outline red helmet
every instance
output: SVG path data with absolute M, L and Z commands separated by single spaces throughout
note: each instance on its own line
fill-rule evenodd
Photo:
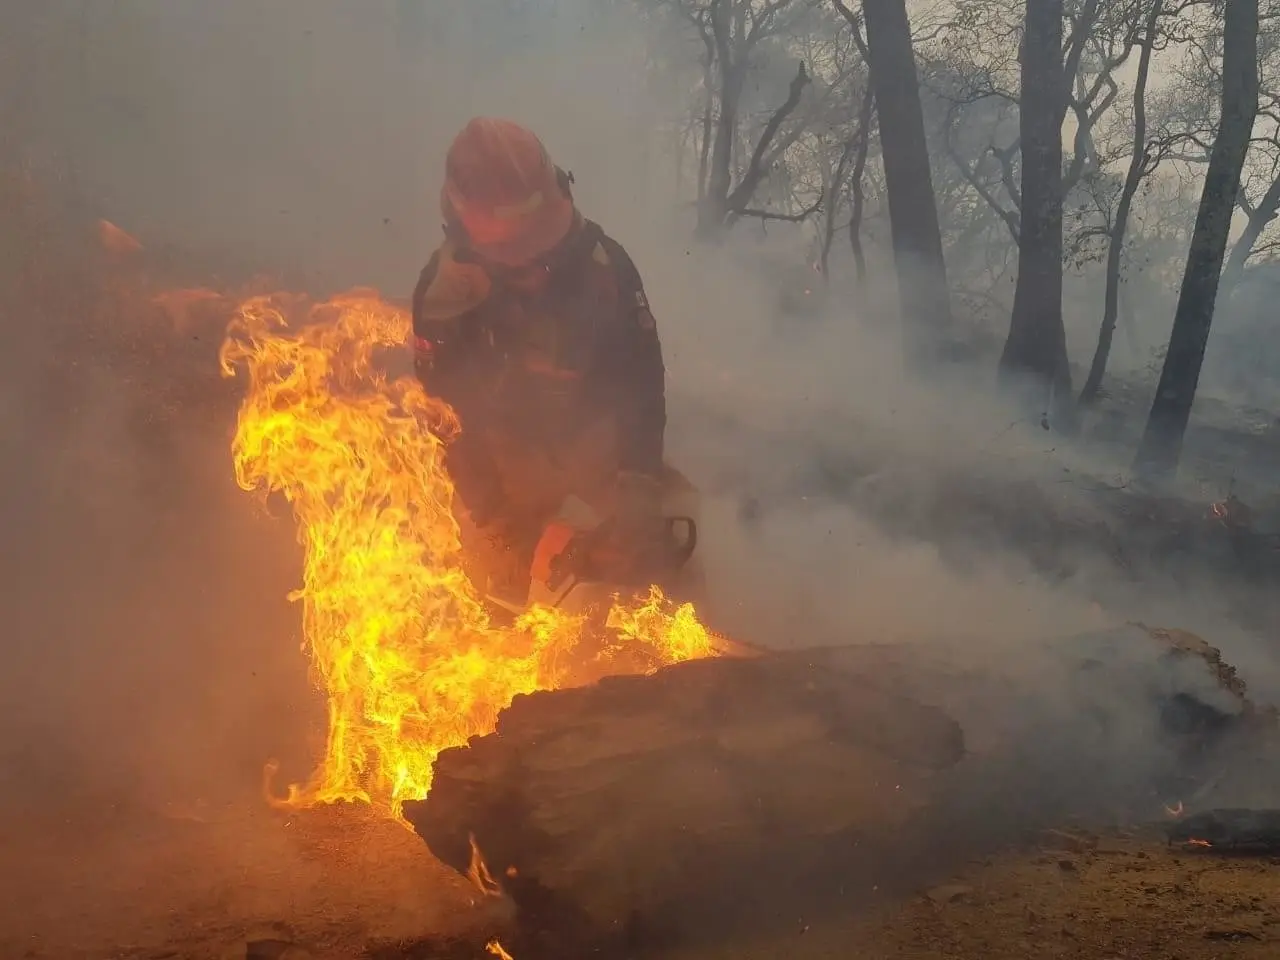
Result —
M 447 153 L 445 182 L 441 194 L 442 210 L 447 222 L 465 231 L 468 244 L 487 259 L 508 266 L 524 266 L 556 247 L 570 231 L 577 216 L 564 174 L 555 166 L 540 139 L 526 128 L 508 120 L 480 117 L 472 119 L 455 138 Z

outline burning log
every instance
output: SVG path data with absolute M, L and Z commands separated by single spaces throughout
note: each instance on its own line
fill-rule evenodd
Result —
M 785 850 L 817 852 L 832 839 L 854 831 L 870 834 L 900 829 L 930 798 L 939 773 L 963 756 L 963 732 L 941 711 L 795 656 L 693 661 L 644 677 L 613 677 L 590 687 L 521 696 L 500 717 L 496 733 L 440 755 L 430 796 L 421 804 L 406 804 L 405 815 L 442 861 L 477 876 L 472 843 L 481 851 L 488 870 L 527 913 L 546 923 L 616 932 L 638 916 L 651 920 L 681 903 L 699 902 L 698 891 L 724 887 L 726 876 L 747 877 Z
M 439 859 L 505 890 L 532 926 L 600 935 L 704 923 L 723 900 L 763 904 L 803 887 L 882 889 L 892 882 L 929 883 L 928 870 L 949 870 L 948 856 L 974 856 L 1073 816 L 1100 819 L 1135 811 L 1149 819 L 1185 776 L 1195 776 L 1200 758 L 1263 718 L 1228 665 L 1199 637 L 1135 627 L 1012 651 L 876 645 L 688 662 L 645 677 L 611 677 L 594 686 L 521 696 L 500 716 L 496 732 L 439 754 L 428 799 L 405 805 L 404 814 Z

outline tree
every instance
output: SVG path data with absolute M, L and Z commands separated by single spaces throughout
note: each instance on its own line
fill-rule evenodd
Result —
M 863 0 L 862 15 L 865 19 L 871 82 L 877 109 L 901 312 L 908 355 L 920 361 L 938 346 L 938 331 L 948 332 L 951 325 L 950 301 L 911 33 L 905 0 Z M 834 2 L 855 32 L 859 29 L 858 16 L 843 0 Z
M 1131 157 L 1108 233 L 1108 241 L 1103 314 L 1096 348 L 1080 398 L 1081 405 L 1092 403 L 1098 396 L 1110 353 L 1119 312 L 1120 298 L 1121 263 L 1129 217 L 1134 198 L 1142 181 L 1155 167 L 1159 160 L 1153 153 L 1147 137 L 1146 94 L 1152 57 L 1156 47 L 1158 23 L 1165 11 L 1165 0 L 1149 0 L 1149 8 L 1144 19 L 1141 35 L 1136 39 L 1140 51 L 1133 91 L 1133 129 Z
M 1258 43 L 1259 79 L 1259 108 L 1236 201 L 1246 219 L 1240 235 L 1230 245 L 1219 288 L 1218 304 L 1228 301 L 1251 261 L 1276 250 L 1276 241 L 1264 239 L 1280 211 L 1280 94 L 1277 90 L 1277 77 L 1280 72 L 1280 32 L 1276 28 L 1280 7 L 1275 0 L 1266 0 L 1259 9 L 1260 30 Z M 1221 66 L 1223 38 L 1220 18 L 1202 18 L 1188 34 L 1184 59 L 1178 66 L 1174 95 L 1164 105 L 1170 139 L 1180 147 L 1179 159 L 1192 165 L 1207 163 L 1211 152 L 1222 84 Z
M 1039 385 L 1047 392 L 1046 414 L 1069 414 L 1071 382 L 1062 312 L 1063 198 L 1063 171 L 1062 126 L 1068 104 L 1071 80 L 1075 77 L 1089 27 L 1096 12 L 1097 0 L 1087 0 L 1063 66 L 1063 0 L 1027 0 L 1021 56 L 1021 85 L 1019 119 L 1021 166 L 1018 273 L 1009 332 L 999 364 L 1003 382 L 1017 381 Z
M 801 134 L 801 125 L 784 132 L 783 127 L 800 104 L 802 95 L 813 79 L 802 61 L 789 84 L 786 98 L 773 109 L 748 151 L 746 163 L 737 163 L 741 138 L 745 87 L 751 70 L 758 67 L 769 44 L 789 36 L 816 7 L 818 0 L 659 0 L 659 5 L 670 9 L 695 28 L 702 43 L 703 88 L 696 233 L 704 239 L 716 239 L 740 217 L 801 220 L 814 210 L 798 216 L 753 209 L 749 206 L 769 171 Z
M 825 282 L 829 282 L 829 259 L 836 232 L 836 218 L 840 210 L 841 191 L 847 189 L 849 195 L 850 217 L 848 224 L 850 247 L 855 264 L 856 277 L 860 286 L 866 282 L 866 261 L 861 238 L 861 228 L 865 203 L 865 171 L 870 149 L 871 129 L 874 110 L 874 90 L 868 82 L 861 97 L 856 126 L 853 133 L 846 141 L 835 169 L 830 179 L 819 259 L 819 266 Z
M 1221 107 L 1220 120 L 1209 161 L 1166 357 L 1144 433 L 1135 460 L 1135 472 L 1146 481 L 1168 480 L 1176 471 L 1198 383 L 1211 325 L 1229 233 L 1258 106 L 1259 81 L 1257 47 L 1259 23 L 1258 0 L 1225 0 L 1224 12 Z

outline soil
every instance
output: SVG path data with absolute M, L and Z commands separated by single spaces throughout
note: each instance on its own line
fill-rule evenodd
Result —
M 1040 960 L 1147 958 L 1154 960 L 1200 960 L 1275 956 L 1280 944 L 1280 921 L 1272 907 L 1280 893 L 1280 860 L 1232 858 L 1173 850 L 1152 838 L 1068 835 L 1065 844 L 1050 843 L 1038 851 L 1006 854 L 973 866 L 946 883 L 839 923 L 808 926 L 801 920 L 792 935 L 711 952 L 670 954 L 682 957 L 754 958 L 859 956 L 860 960 Z
M 468 882 L 437 863 L 406 829 L 354 805 L 301 811 L 274 811 L 261 800 L 216 809 L 200 803 L 165 806 L 158 810 L 109 811 L 47 823 L 7 824 L 2 837 L 6 880 L 0 888 L 0 956 L 8 958 L 159 960 L 166 958 L 229 960 L 247 957 L 248 943 L 273 940 L 299 944 L 318 957 L 363 957 L 370 948 L 420 938 L 425 930 L 442 936 L 460 933 L 472 922 L 491 928 L 499 915 L 472 890 Z
M 484 945 L 498 938 L 521 960 L 503 902 L 482 897 L 467 881 L 438 864 L 408 830 L 354 807 L 285 812 L 258 807 L 215 811 L 194 807 L 126 825 L 114 822 L 98 841 L 64 831 L 25 831 L 27 841 L 5 836 L 8 878 L 0 909 L 0 956 L 18 958 L 154 960 L 287 957 L 291 960 L 431 960 L 491 957 Z M 857 957 L 861 960 L 1102 960 L 1138 957 L 1165 960 L 1272 957 L 1280 950 L 1280 857 L 1232 857 L 1168 847 L 1155 828 L 1135 833 L 1054 832 L 1032 849 L 1007 852 L 974 864 L 930 889 L 819 920 L 797 917 L 790 928 L 644 952 L 645 960 L 747 960 Z
M 206 478 L 229 482 L 225 454 L 234 390 L 216 377 L 216 339 L 193 327 L 163 342 L 132 309 L 93 315 L 92 330 L 127 331 L 105 344 L 88 336 L 79 321 L 93 293 L 72 282 L 41 245 L 30 244 L 34 290 L 0 290 L 48 322 L 28 330 L 5 371 L 26 385 L 12 409 L 42 411 L 43 417 L 14 420 L 8 494 L 2 499 L 14 516 L 39 514 L 6 587 L 12 607 L 0 704 L 22 719 L 20 705 L 50 727 L 54 715 L 67 731 L 24 726 L 5 714 L 5 735 L 61 775 L 46 781 L 25 777 L 0 753 L 7 775 L 0 824 L 0 958 L 43 960 L 264 960 L 394 960 L 485 957 L 490 938 L 499 938 L 522 960 L 504 902 L 482 896 L 466 880 L 437 862 L 410 831 L 355 807 L 279 812 L 253 793 L 220 802 L 120 806 L 93 798 L 65 801 L 67 770 L 126 764 L 108 748 L 128 743 L 141 768 L 169 774 L 192 761 L 227 780 L 243 761 L 257 764 L 301 725 L 302 669 L 288 632 L 297 615 L 283 604 L 297 560 L 251 536 L 212 536 L 240 514 L 217 510 L 226 493 Z M 665 960 L 812 958 L 999 960 L 1038 958 L 1197 960 L 1280 956 L 1280 861 L 1169 851 L 1157 835 L 1071 836 L 991 857 L 913 894 L 792 923 L 647 954 Z M 946 514 L 988 527 L 987 501 L 998 500 L 1020 530 L 1025 517 L 1053 513 L 1044 497 L 1010 511 L 1006 486 L 963 511 L 941 498 Z M 800 484 L 764 493 L 792 497 L 833 485 L 809 449 L 778 459 L 810 466 Z M 176 470 L 168 461 L 203 438 L 216 445 L 213 473 Z M 63 455 L 108 427 L 102 446 L 128 454 L 85 466 Z M 146 396 L 119 372 L 137 367 L 133 341 L 164 345 L 146 361 Z M 1091 550 L 1106 553 L 1115 531 L 1064 521 Z M 1265 589 L 1240 606 L 1274 629 L 1274 609 L 1258 601 L 1276 593 Z M 1049 524 L 1032 539 L 1074 547 L 1077 541 Z M 896 515 L 872 489 L 861 503 L 881 517 Z M 840 495 L 863 470 L 841 463 Z M 1057 569 L 1063 549 L 1035 558 L 1041 570 Z M 63 762 L 55 732 L 82 748 Z M 940 512 L 922 508 L 926 526 L 937 537 Z M 109 672 L 117 646 L 132 658 Z M 146 570 L 126 569 L 136 556 L 150 558 Z M 130 356 L 117 370 L 111 346 Z M 290 548 L 292 531 L 276 531 Z

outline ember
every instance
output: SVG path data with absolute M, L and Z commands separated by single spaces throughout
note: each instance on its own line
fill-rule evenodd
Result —
M 1280 851 L 1280 810 L 1264 810 L 1221 808 L 1205 811 L 1185 818 L 1168 828 L 1168 839 L 1171 844 L 1239 853 L 1249 852 L 1268 855 Z
M 443 444 L 459 427 L 451 409 L 425 394 L 414 377 L 390 380 L 374 365 L 377 350 L 402 346 L 410 334 L 409 315 L 364 290 L 288 315 L 297 298 L 257 297 L 239 305 L 220 352 L 224 375 L 246 374 L 247 386 L 233 443 L 236 479 L 244 490 L 283 493 L 292 505 L 304 554 L 303 584 L 291 597 L 302 601 L 304 642 L 317 682 L 329 698 L 326 754 L 308 783 L 292 786 L 281 804 L 304 805 L 347 800 L 369 802 L 398 820 L 404 800 L 423 798 L 431 787 L 433 761 L 440 751 L 492 730 L 498 713 L 518 694 L 561 685 L 567 672 L 566 656 L 577 644 L 583 623 L 551 609 L 533 609 L 508 628 L 492 624 L 479 594 L 463 571 L 453 486 L 442 465 Z M 624 642 L 645 649 L 655 665 L 714 654 L 711 639 L 689 606 L 676 609 L 658 591 L 636 609 L 614 609 L 608 620 Z

